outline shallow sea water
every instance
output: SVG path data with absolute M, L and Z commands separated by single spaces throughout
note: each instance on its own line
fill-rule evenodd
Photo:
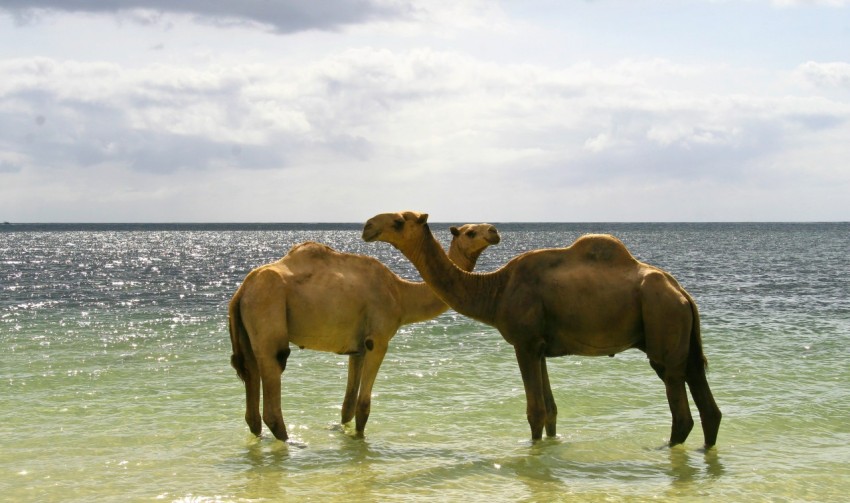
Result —
M 376 256 L 405 278 L 418 278 L 406 259 L 386 244 L 360 242 L 358 225 L 200 226 L 2 226 L 0 243 L 0 493 L 5 501 L 479 501 L 630 501 L 717 498 L 735 501 L 843 501 L 850 492 L 850 350 L 850 224 L 497 224 L 504 240 L 481 257 L 477 271 L 492 270 L 524 250 L 568 244 L 585 232 L 610 232 L 621 238 L 638 258 L 672 272 L 700 305 L 709 381 L 724 416 L 717 447 L 704 452 L 699 422 L 684 446 L 665 448 L 671 422 L 663 387 L 641 353 L 633 350 L 608 359 L 568 357 L 549 360 L 549 369 L 559 410 L 558 437 L 530 443 L 522 384 L 512 350 L 495 330 L 449 311 L 435 320 L 403 327 L 393 340 L 378 377 L 365 440 L 337 424 L 346 376 L 347 357 L 294 349 L 283 379 L 283 408 L 292 443 L 278 442 L 265 428 L 262 438 L 252 437 L 244 422 L 244 388 L 229 365 L 230 347 L 226 324 L 226 303 L 250 268 L 279 258 L 295 243 L 318 240 L 340 250 Z M 445 242 L 449 224 L 431 224 Z

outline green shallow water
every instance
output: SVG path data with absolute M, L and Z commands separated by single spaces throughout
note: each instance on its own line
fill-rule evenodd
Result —
M 276 259 L 297 242 L 314 238 L 342 250 L 376 255 L 405 277 L 417 277 L 396 250 L 359 241 L 357 229 L 44 229 L 0 232 L 0 493 L 6 501 L 479 501 L 629 501 L 718 498 L 735 501 L 843 501 L 850 492 L 850 372 L 847 365 L 850 315 L 847 251 L 850 225 L 684 224 L 654 225 L 500 225 L 504 242 L 486 252 L 477 270 L 491 270 L 522 250 L 566 244 L 585 231 L 617 233 L 639 258 L 668 269 L 693 295 L 700 305 L 711 386 L 724 415 L 717 448 L 704 452 L 699 424 L 683 447 L 665 448 L 670 420 L 663 387 L 638 351 L 626 352 L 614 358 L 558 358 L 548 364 L 559 409 L 558 438 L 530 443 L 521 381 L 512 350 L 493 329 L 449 312 L 434 320 L 402 328 L 393 341 L 378 378 L 365 440 L 337 425 L 346 376 L 346 357 L 294 349 L 283 379 L 283 408 L 293 443 L 251 436 L 245 424 L 243 387 L 229 366 L 230 345 L 225 324 L 227 300 L 250 267 Z

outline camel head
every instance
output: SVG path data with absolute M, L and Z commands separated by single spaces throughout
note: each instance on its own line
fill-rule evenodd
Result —
M 497 230 L 493 225 L 482 223 L 480 224 L 466 224 L 460 227 L 451 227 L 450 230 L 453 236 L 453 240 L 467 256 L 477 258 L 480 253 L 489 246 L 500 243 L 500 236 Z
M 425 234 L 430 234 L 427 224 L 428 214 L 411 211 L 404 211 L 396 213 L 386 213 L 377 215 L 366 222 L 362 236 L 363 240 L 368 242 L 377 241 L 384 241 L 403 251 L 407 247 L 416 245 Z M 453 245 L 457 246 L 467 257 L 477 258 L 480 253 L 489 246 L 500 243 L 500 236 L 496 228 L 489 224 L 467 224 L 460 227 L 450 227 L 453 238 Z
M 418 238 L 422 236 L 427 226 L 428 214 L 411 211 L 404 211 L 396 213 L 386 213 L 377 215 L 368 220 L 364 226 L 362 237 L 365 242 L 383 241 L 391 244 L 401 250 L 406 243 L 418 242 Z

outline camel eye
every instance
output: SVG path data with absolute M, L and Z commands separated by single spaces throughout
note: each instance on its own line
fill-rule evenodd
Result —
M 471 230 L 466 233 L 467 238 L 468 237 L 471 238 L 475 238 L 476 234 L 476 231 L 472 230 Z
M 394 220 L 393 225 L 394 229 L 399 230 L 403 229 L 404 223 L 404 219 L 398 219 Z

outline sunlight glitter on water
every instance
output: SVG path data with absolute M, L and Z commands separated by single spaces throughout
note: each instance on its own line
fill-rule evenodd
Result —
M 353 438 L 351 428 L 338 425 L 346 374 L 345 357 L 294 349 L 283 382 L 283 406 L 293 445 L 250 435 L 244 422 L 244 390 L 231 368 L 224 306 L 248 269 L 282 255 L 295 241 L 318 239 L 360 252 L 375 252 L 390 264 L 406 265 L 394 250 L 360 244 L 356 231 L 80 233 L 0 234 L 17 265 L 0 269 L 0 322 L 2 385 L 0 396 L 0 470 L 4 496 L 13 501 L 278 501 L 282 499 L 417 501 L 480 499 L 510 501 L 690 499 L 840 501 L 850 490 L 844 471 L 850 458 L 850 376 L 844 350 L 850 333 L 848 277 L 838 250 L 850 249 L 847 230 L 672 228 L 641 227 L 614 229 L 643 259 L 669 268 L 699 301 L 710 368 L 709 380 L 724 414 L 718 448 L 703 453 L 699 425 L 683 447 L 662 448 L 669 434 L 669 414 L 662 386 L 639 352 L 626 352 L 614 358 L 558 358 L 548 364 L 559 408 L 558 438 L 530 443 L 522 384 L 512 350 L 496 331 L 450 312 L 433 321 L 404 327 L 393 340 L 377 381 L 366 439 Z M 570 242 L 581 230 L 535 231 L 502 229 L 503 242 L 480 260 L 481 270 L 492 269 L 522 249 Z M 807 271 L 795 285 L 763 264 L 779 261 L 764 253 L 806 249 Z M 761 251 L 726 246 L 756 231 L 763 233 Z M 681 246 L 700 248 L 700 254 L 685 253 Z

